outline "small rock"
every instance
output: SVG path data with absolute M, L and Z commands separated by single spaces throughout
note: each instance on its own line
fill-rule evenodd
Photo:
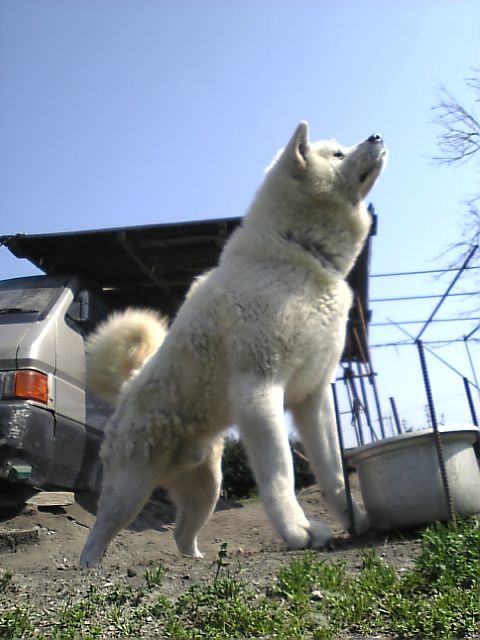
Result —
M 323 593 L 319 590 L 313 590 L 311 593 L 311 600 L 314 601 L 319 601 L 323 599 Z
M 22 512 L 23 514 L 28 515 L 30 516 L 35 514 L 38 513 L 38 508 L 34 505 L 25 505 Z
M 127 570 L 127 577 L 129 577 L 131 578 L 136 576 L 137 575 L 137 571 L 133 568 L 132 567 L 128 567 Z

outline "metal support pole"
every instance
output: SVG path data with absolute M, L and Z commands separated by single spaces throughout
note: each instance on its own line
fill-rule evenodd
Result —
M 470 383 L 468 379 L 464 376 L 463 380 L 466 394 L 472 419 L 473 424 L 478 427 L 478 421 L 474 405 L 470 387 Z M 480 441 L 477 437 L 477 439 L 473 446 L 477 457 L 480 456 Z
M 356 417 L 354 409 L 353 400 L 351 396 L 351 392 L 349 387 L 348 380 L 345 373 L 344 379 L 343 377 L 350 409 L 350 413 L 352 417 L 351 423 L 353 427 L 356 437 L 357 445 L 361 445 L 363 444 L 361 435 L 358 428 Z
M 377 386 L 376 384 L 375 375 L 373 371 L 369 377 L 369 381 L 372 386 L 377 411 L 378 421 L 379 419 L 380 430 L 382 438 L 386 437 L 384 424 L 383 419 L 382 412 L 379 395 Z
M 463 376 L 463 381 L 471 415 L 473 424 L 478 427 L 478 422 L 471 392 L 470 388 L 470 384 L 467 378 Z
M 359 378 L 360 383 L 360 387 L 362 395 L 364 412 L 367 424 L 370 431 L 372 441 L 379 439 L 374 429 L 371 418 L 368 401 L 368 397 L 366 391 L 365 384 L 361 367 L 361 363 L 357 361 L 357 370 Z
M 367 327 L 366 324 L 362 309 L 361 300 L 362 299 L 358 298 L 358 307 L 360 315 L 361 324 L 366 346 L 367 352 L 363 353 L 362 345 L 356 329 L 354 327 L 354 336 L 363 359 L 368 364 L 367 368 L 369 375 L 369 381 L 372 386 L 380 429 L 382 438 L 385 438 L 385 431 L 380 400 L 375 378 L 375 374 L 373 370 L 370 353 L 368 345 Z
M 476 374 L 476 369 L 475 369 L 473 361 L 468 344 L 468 340 L 470 336 L 471 336 L 473 332 L 472 331 L 469 335 L 464 337 L 464 342 L 472 373 L 475 383 L 477 390 L 477 394 L 480 400 L 480 392 L 479 385 Z
M 389 399 L 391 406 L 396 428 L 399 435 L 403 434 L 402 433 L 402 430 L 398 412 L 396 404 L 394 397 L 390 397 Z
M 353 416 L 356 421 L 358 428 L 360 439 L 360 444 L 364 446 L 365 441 L 362 422 L 360 414 L 361 403 L 360 402 L 353 372 L 351 369 L 347 369 L 348 377 L 353 398 Z
M 356 528 L 353 509 L 353 505 L 350 482 L 347 464 L 345 457 L 345 451 L 339 406 L 335 383 L 331 384 L 337 431 L 338 439 L 342 464 L 346 496 L 347 507 L 350 525 L 350 528 L 352 535 L 356 536 Z
M 427 399 L 433 430 L 437 453 L 440 471 L 446 502 L 448 516 L 450 520 L 455 520 L 455 513 L 451 496 L 442 443 L 439 430 L 430 382 L 425 356 L 422 340 L 416 340 L 424 383 Z

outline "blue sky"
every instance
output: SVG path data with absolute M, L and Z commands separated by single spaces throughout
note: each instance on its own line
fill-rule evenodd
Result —
M 477 0 L 398 2 L 365 1 L 247 0 L 164 1 L 156 0 L 0 0 L 0 233 L 36 233 L 201 219 L 244 214 L 261 180 L 264 168 L 303 118 L 309 121 L 313 139 L 334 137 L 349 146 L 377 131 L 383 135 L 390 152 L 389 165 L 371 196 L 379 217 L 379 231 L 374 243 L 372 273 L 380 273 L 439 268 L 445 264 L 435 258 L 460 235 L 463 200 L 478 189 L 478 166 L 438 167 L 429 158 L 436 153 L 437 126 L 433 125 L 431 108 L 438 101 L 437 88 L 442 83 L 469 109 L 474 102 L 463 81 L 480 63 L 480 5 Z M 422 426 L 424 396 L 414 347 L 374 349 L 373 354 L 383 401 L 394 394 L 403 418 L 414 427 Z M 432 361 L 432 374 L 438 410 L 448 422 L 467 421 L 462 382 Z M 399 278 L 374 278 L 371 285 L 372 298 L 444 292 L 449 277 L 437 281 L 431 275 Z M 435 300 L 400 303 L 372 303 L 374 321 L 423 319 L 430 313 Z M 476 322 L 467 320 L 461 323 L 446 323 L 430 328 L 424 339 L 442 339 L 465 334 Z M 31 274 L 34 268 L 0 249 L 0 272 L 3 278 Z M 464 346 L 443 347 L 439 354 L 470 375 Z M 404 338 L 398 329 L 371 327 L 372 344 Z M 439 315 L 455 317 L 470 310 L 464 297 L 450 300 Z M 456 290 L 476 290 L 478 285 L 463 278 Z

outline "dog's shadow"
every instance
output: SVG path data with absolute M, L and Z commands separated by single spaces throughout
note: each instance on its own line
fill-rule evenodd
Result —
M 157 489 L 153 493 L 150 499 L 136 518 L 127 528 L 129 530 L 139 532 L 147 530 L 157 530 L 163 532 L 168 531 L 175 522 L 176 510 L 174 505 L 168 498 L 166 492 L 161 489 Z M 97 511 L 98 494 L 86 491 L 80 491 L 75 494 L 75 501 L 86 511 L 95 516 Z M 220 498 L 216 506 L 216 511 L 222 511 L 232 509 L 237 509 L 243 507 L 241 503 L 226 499 Z

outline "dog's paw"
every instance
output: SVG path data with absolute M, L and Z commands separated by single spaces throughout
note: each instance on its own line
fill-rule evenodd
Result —
M 105 548 L 100 549 L 94 542 L 93 540 L 89 539 L 85 545 L 81 554 L 79 564 L 81 568 L 92 568 L 98 565 L 104 554 Z
M 176 542 L 178 550 L 182 556 L 201 559 L 204 555 L 199 549 L 197 545 L 196 539 L 192 540 L 184 540 L 176 538 Z
M 80 567 L 85 569 L 92 568 L 98 564 L 100 560 L 100 558 L 96 558 L 92 556 L 88 553 L 84 550 L 81 555 L 79 563 Z
M 197 549 L 198 550 L 189 553 L 183 552 L 181 552 L 181 554 L 184 558 L 185 557 L 196 559 L 200 559 L 204 558 L 204 554 Z
M 333 535 L 329 527 L 321 522 L 317 521 L 309 521 L 309 528 L 310 542 L 309 547 L 315 549 L 320 549 L 326 547 L 330 545 L 333 539 Z
M 371 528 L 371 524 L 369 519 L 367 513 L 357 505 L 354 509 L 355 532 L 358 536 L 366 532 Z
M 179 551 L 182 556 L 191 558 L 200 559 L 204 557 L 204 555 L 198 548 L 198 547 L 195 541 L 193 544 L 179 544 L 177 540 L 177 547 Z
M 332 533 L 328 527 L 319 521 L 310 521 L 305 525 L 299 525 L 294 528 L 289 528 L 284 537 L 288 545 L 292 549 L 304 549 L 309 548 L 318 549 L 323 548 L 329 545 L 333 538 Z

